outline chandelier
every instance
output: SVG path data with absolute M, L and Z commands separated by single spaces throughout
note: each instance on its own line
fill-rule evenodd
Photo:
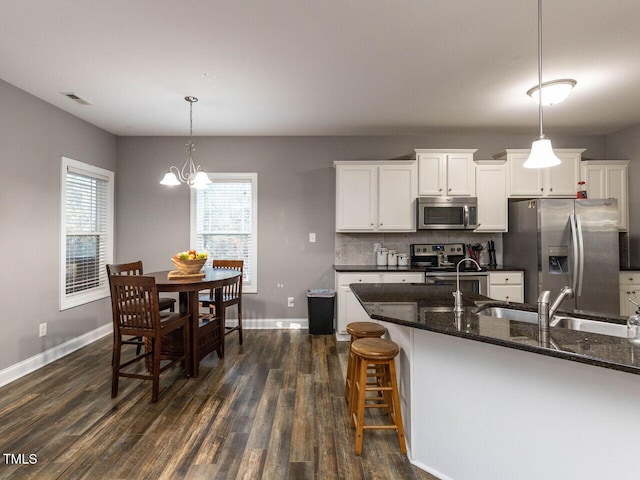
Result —
M 193 158 L 193 154 L 195 147 L 192 140 L 193 122 L 193 103 L 197 102 L 198 98 L 192 96 L 188 96 L 184 99 L 189 102 L 190 114 L 190 134 L 189 139 L 185 146 L 187 158 L 180 171 L 176 166 L 171 166 L 169 170 L 160 182 L 162 185 L 173 186 L 183 183 L 192 188 L 206 188 L 211 183 L 207 174 L 201 170 L 200 165 L 196 166 Z
M 561 163 L 560 159 L 555 154 L 552 148 L 551 141 L 544 135 L 543 130 L 542 71 L 542 0 L 538 0 L 538 88 L 537 92 L 538 96 L 539 118 L 539 138 L 533 142 L 529 156 L 523 165 L 526 168 L 542 168 L 555 166 Z

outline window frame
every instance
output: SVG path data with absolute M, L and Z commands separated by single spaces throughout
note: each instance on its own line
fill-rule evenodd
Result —
M 109 284 L 106 275 L 106 264 L 112 263 L 114 246 L 114 203 L 115 191 L 114 180 L 116 174 L 112 171 L 62 156 L 61 158 L 60 237 L 59 299 L 59 310 L 62 311 L 105 298 L 110 296 Z M 102 285 L 79 292 L 66 293 L 67 235 L 66 201 L 67 197 L 67 174 L 70 170 L 83 175 L 106 181 L 107 185 L 106 214 L 106 252 L 104 264 L 98 264 L 99 279 L 103 274 L 105 280 Z
M 243 281 L 243 293 L 258 293 L 258 258 L 257 254 L 258 236 L 258 176 L 257 172 L 214 173 L 207 172 L 209 179 L 213 182 L 219 181 L 240 180 L 248 180 L 251 185 L 252 196 L 251 203 L 251 235 L 252 241 L 249 251 L 250 251 L 252 275 L 252 282 Z M 197 243 L 197 189 L 192 188 L 190 194 L 190 244 L 193 248 Z

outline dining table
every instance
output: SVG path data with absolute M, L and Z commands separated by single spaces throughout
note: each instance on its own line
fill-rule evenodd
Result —
M 162 271 L 147 273 L 145 275 L 154 277 L 159 292 L 179 292 L 179 311 L 190 315 L 191 326 L 188 341 L 188 345 L 190 350 L 186 367 L 188 376 L 195 378 L 199 375 L 200 356 L 199 351 L 199 326 L 200 308 L 199 293 L 204 290 L 208 291 L 213 290 L 214 294 L 216 315 L 220 316 L 220 325 L 221 345 L 219 353 L 222 358 L 224 353 L 225 310 L 222 305 L 222 291 L 223 287 L 240 281 L 241 272 L 232 269 L 205 267 L 201 270 L 204 276 L 192 275 L 177 278 L 173 275 L 169 278 L 170 271 Z

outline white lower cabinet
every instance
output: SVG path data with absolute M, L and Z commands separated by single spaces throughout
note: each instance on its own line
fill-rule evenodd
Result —
M 336 333 L 338 340 L 349 340 L 346 330 L 346 326 L 351 322 L 364 321 L 372 321 L 355 296 L 350 290 L 349 285 L 355 283 L 424 283 L 424 273 L 420 272 L 396 272 L 374 273 L 344 273 L 336 272 L 337 317 L 336 326 Z
M 619 277 L 620 299 L 620 316 L 627 317 L 635 313 L 637 307 L 628 300 L 631 300 L 640 304 L 640 272 L 636 271 L 628 271 L 624 272 L 620 272 Z
M 522 303 L 524 300 L 524 281 L 523 272 L 517 271 L 504 271 L 500 272 L 489 272 L 488 279 L 488 296 L 494 300 Z

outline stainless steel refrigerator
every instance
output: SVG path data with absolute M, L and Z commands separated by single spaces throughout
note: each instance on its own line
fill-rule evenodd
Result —
M 509 204 L 509 232 L 503 236 L 503 260 L 505 265 L 525 267 L 525 302 L 535 304 L 541 291 L 550 290 L 553 300 L 563 286 L 568 285 L 574 289 L 575 296 L 564 301 L 559 310 L 619 315 L 619 242 L 617 221 L 617 199 L 535 199 L 531 200 L 511 200 Z

